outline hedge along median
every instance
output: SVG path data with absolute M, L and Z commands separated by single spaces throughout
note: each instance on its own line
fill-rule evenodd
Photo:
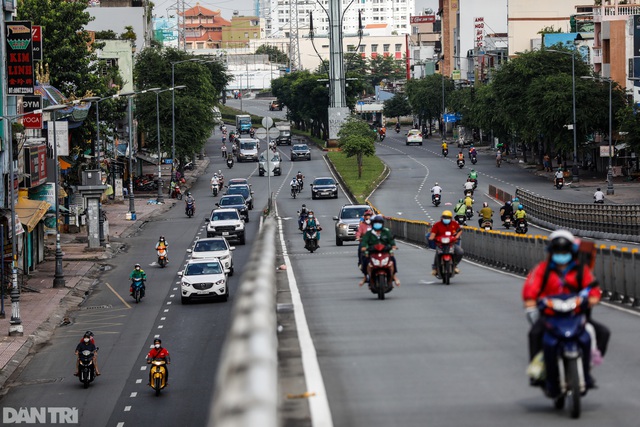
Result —
M 377 156 L 363 157 L 362 177 L 358 179 L 358 167 L 356 157 L 346 157 L 345 153 L 338 151 L 329 151 L 327 156 L 344 183 L 355 198 L 358 203 L 365 203 L 367 198 L 376 187 L 380 183 L 385 179 L 388 174 L 388 169 Z

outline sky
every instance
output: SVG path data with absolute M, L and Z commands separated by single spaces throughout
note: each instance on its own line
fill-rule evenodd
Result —
M 254 0 L 222 0 L 218 1 L 204 0 L 197 1 L 185 1 L 185 9 L 189 9 L 198 3 L 202 6 L 211 10 L 220 10 L 223 18 L 230 20 L 234 10 L 238 11 L 240 15 L 250 16 L 254 13 Z M 155 0 L 154 14 L 158 17 L 166 17 L 170 14 L 175 14 L 170 10 L 175 9 L 178 0 Z M 430 8 L 437 12 L 438 0 L 415 0 L 416 10 L 421 10 L 425 8 Z M 342 0 L 343 2 L 349 0 Z

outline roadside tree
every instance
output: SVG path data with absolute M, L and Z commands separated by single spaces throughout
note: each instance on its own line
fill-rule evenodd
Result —
M 344 124 L 338 134 L 340 149 L 345 153 L 347 157 L 356 157 L 358 168 L 358 179 L 362 176 L 363 156 L 373 156 L 375 153 L 375 134 L 371 132 L 369 125 L 365 122 L 351 116 Z

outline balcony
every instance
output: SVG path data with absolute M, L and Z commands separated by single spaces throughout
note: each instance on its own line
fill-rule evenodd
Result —
M 594 7 L 593 12 L 593 16 L 594 22 L 600 22 L 605 21 L 625 19 L 632 15 L 640 15 L 640 4 L 619 4 L 617 5 L 607 5 L 599 7 Z
M 598 48 L 594 48 L 593 50 L 592 48 L 592 60 L 594 64 L 601 64 L 603 59 L 602 56 L 602 49 Z

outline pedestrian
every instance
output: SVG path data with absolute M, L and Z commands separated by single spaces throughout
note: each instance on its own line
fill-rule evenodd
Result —
M 546 172 L 550 172 L 551 170 L 550 160 L 550 156 L 546 152 L 544 156 L 543 159 L 543 165 L 544 169 Z
M 560 152 L 558 152 L 558 154 L 556 156 L 557 165 L 560 169 L 562 166 L 562 156 Z

